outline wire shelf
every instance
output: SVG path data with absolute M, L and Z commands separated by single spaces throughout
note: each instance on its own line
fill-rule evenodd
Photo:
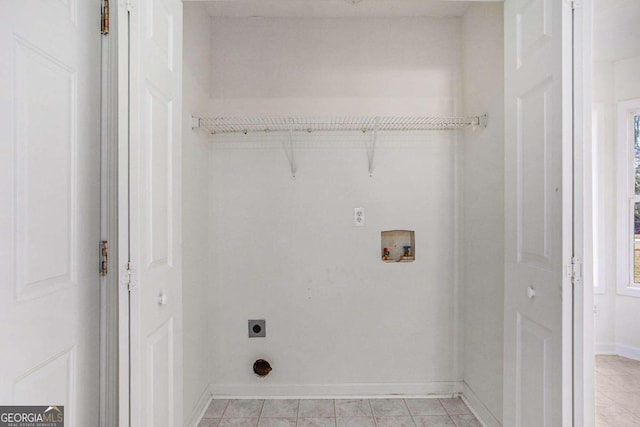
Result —
M 397 116 L 366 117 L 358 116 L 348 116 L 321 118 L 315 117 L 289 116 L 239 117 L 226 117 L 194 118 L 192 127 L 205 129 L 212 134 L 218 134 L 268 132 L 279 132 L 356 131 L 364 132 L 375 131 L 414 131 L 437 130 L 452 130 L 459 129 L 469 126 L 487 126 L 487 115 L 483 116 L 457 117 L 431 117 Z

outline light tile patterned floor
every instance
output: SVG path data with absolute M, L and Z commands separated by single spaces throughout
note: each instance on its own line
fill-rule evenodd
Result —
M 608 356 L 602 355 L 596 357 L 596 423 L 597 427 L 640 427 L 640 362 L 618 356 Z
M 248 400 L 213 400 L 198 427 L 338 427 L 480 427 L 481 425 L 461 399 L 457 398 L 447 399 L 396 399 L 351 400 L 347 399 L 308 399 L 294 400 L 288 399 Z

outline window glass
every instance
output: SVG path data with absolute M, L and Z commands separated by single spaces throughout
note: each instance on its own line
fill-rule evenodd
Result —
M 640 116 L 634 116 L 634 146 L 635 158 L 634 162 L 635 168 L 635 194 L 640 196 Z
M 634 203 L 634 239 L 633 244 L 634 252 L 633 256 L 634 262 L 634 275 L 633 286 L 640 287 L 640 203 Z M 637 177 L 637 171 L 636 174 Z
M 633 281 L 633 287 L 640 287 L 640 203 L 634 203 L 634 216 L 633 227 L 634 231 L 633 248 L 634 280 Z M 640 115 L 636 115 L 633 120 L 634 132 L 634 141 L 635 189 L 635 194 L 640 196 Z

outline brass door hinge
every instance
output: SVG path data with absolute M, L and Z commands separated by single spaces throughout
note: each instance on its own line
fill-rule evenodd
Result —
M 109 14 L 109 0 L 104 0 L 102 1 L 101 12 L 101 35 L 105 35 L 109 33 L 109 23 L 110 25 L 109 19 L 110 21 Z
M 101 241 L 100 244 L 100 275 L 105 277 L 108 273 L 108 242 L 106 241 Z

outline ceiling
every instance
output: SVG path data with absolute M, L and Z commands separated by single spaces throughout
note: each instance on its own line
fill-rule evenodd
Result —
M 363 0 L 356 5 L 344 0 L 204 0 L 207 4 L 207 9 L 210 15 L 216 17 L 357 17 L 398 17 L 421 16 L 463 16 L 472 1 L 440 0 Z
M 594 30 L 593 59 L 597 61 L 613 61 L 636 56 L 640 56 L 640 0 L 594 0 Z

